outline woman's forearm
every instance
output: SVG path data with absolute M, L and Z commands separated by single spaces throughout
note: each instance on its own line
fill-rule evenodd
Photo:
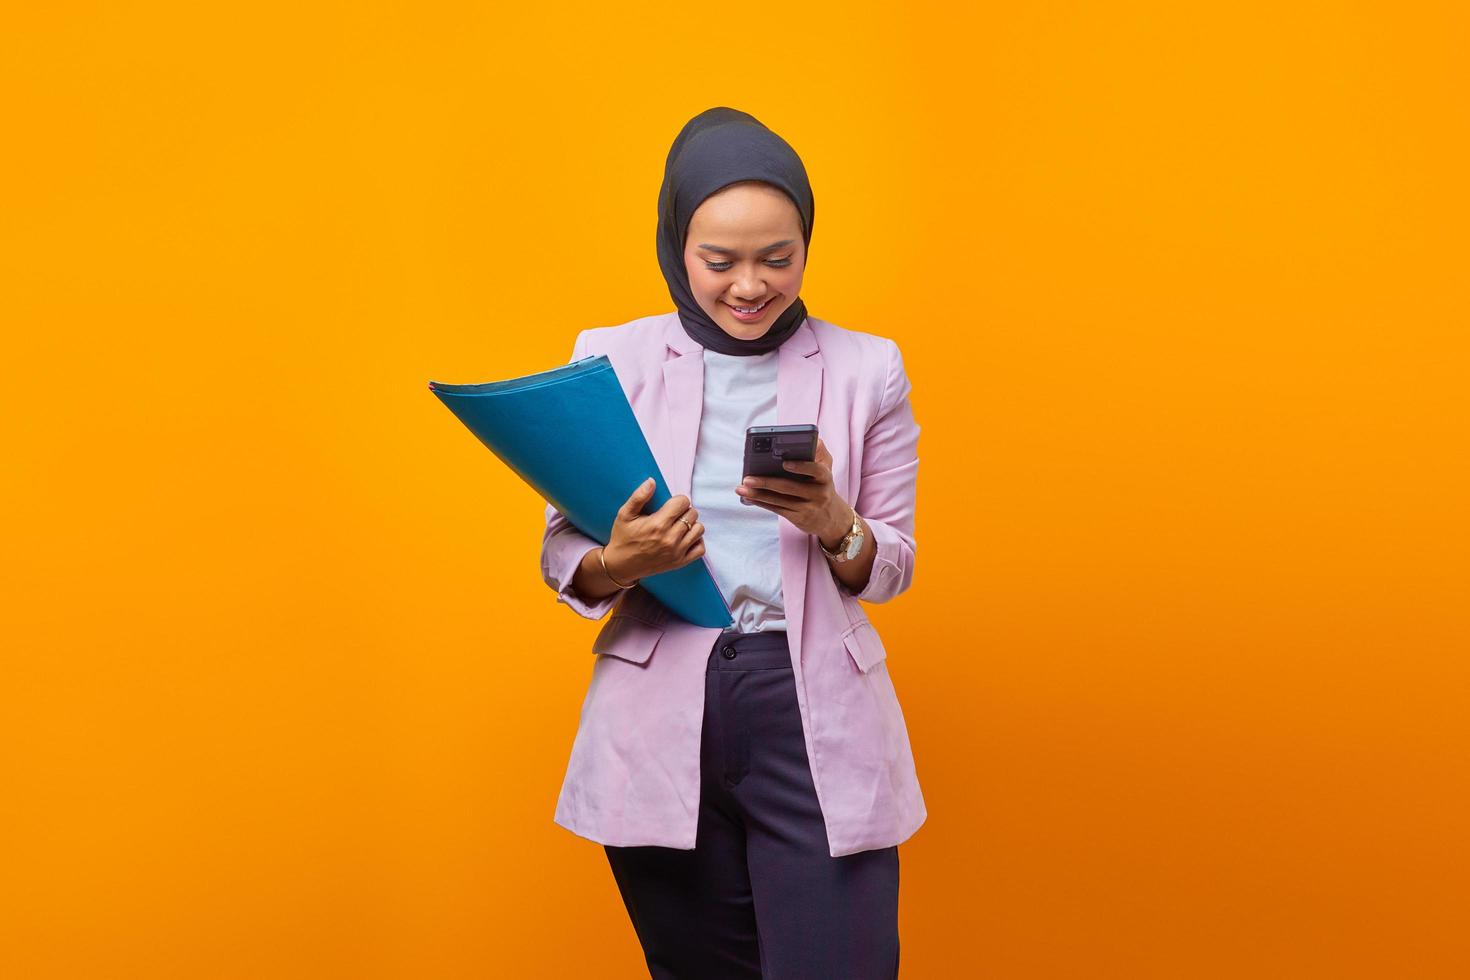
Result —
M 603 570 L 603 564 L 599 557 L 599 548 L 592 548 L 585 553 L 573 576 L 572 589 L 588 603 L 595 603 L 619 591 L 620 587 L 611 580 Z M 618 574 L 618 564 L 613 556 L 603 555 L 614 575 Z
M 838 563 L 828 558 L 828 563 L 837 579 L 854 594 L 860 593 L 867 586 L 876 555 L 876 543 L 870 526 L 858 516 L 864 532 L 862 548 L 857 556 L 845 562 Z M 819 538 L 820 543 L 827 549 L 833 549 L 850 530 L 851 524 L 844 518 L 841 529 L 828 536 Z

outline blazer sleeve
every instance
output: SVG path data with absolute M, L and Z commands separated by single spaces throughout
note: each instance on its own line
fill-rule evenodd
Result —
M 913 416 L 909 395 L 911 389 L 897 344 L 890 340 L 884 392 L 878 415 L 866 431 L 856 510 L 873 532 L 877 551 L 867 585 L 855 597 L 869 603 L 885 603 L 910 588 L 914 571 L 917 444 L 920 429 Z
M 588 551 L 601 545 L 596 540 L 582 533 L 551 505 L 547 504 L 545 511 L 546 524 L 541 544 L 540 562 L 543 581 L 555 592 L 557 601 L 566 604 L 583 617 L 594 620 L 600 619 L 622 598 L 621 590 L 595 603 L 586 602 L 572 587 L 572 581 L 577 568 Z M 585 356 L 585 330 L 577 334 L 571 361 L 575 361 Z

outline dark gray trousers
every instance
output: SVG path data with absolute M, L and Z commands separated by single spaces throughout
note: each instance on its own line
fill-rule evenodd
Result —
M 701 751 L 701 793 L 695 849 L 687 850 L 654 846 L 604 847 L 653 980 L 823 980 L 893 980 L 899 967 L 897 846 L 831 858 L 806 751 L 785 632 L 741 634 L 726 632 L 717 640 L 708 660 Z

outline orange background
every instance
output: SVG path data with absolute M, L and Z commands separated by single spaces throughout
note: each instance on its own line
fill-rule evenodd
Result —
M 657 189 L 667 148 L 685 119 L 714 104 L 749 110 L 795 145 L 812 177 L 818 213 L 803 297 L 814 315 L 900 342 L 921 427 L 916 581 L 897 602 L 871 607 L 908 720 L 930 820 L 901 850 L 904 976 L 1018 978 L 1445 978 L 1469 976 L 1470 824 L 1466 267 L 1466 13 L 1459 3 L 1000 5 L 642 6 L 47 4 L 16 7 L 0 35 L 3 505 L 0 809 L 0 975 L 18 978 L 411 978 L 644 976 L 639 950 L 600 848 L 551 823 L 599 628 L 556 603 L 538 574 L 543 505 L 445 411 L 425 382 L 498 380 L 565 362 L 577 330 L 673 309 L 653 256 Z

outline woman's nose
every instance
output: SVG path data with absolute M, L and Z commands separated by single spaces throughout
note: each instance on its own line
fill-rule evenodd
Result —
M 732 286 L 732 291 L 737 299 L 758 300 L 764 296 L 766 291 L 763 283 L 760 278 L 754 275 L 747 274 L 737 279 Z

